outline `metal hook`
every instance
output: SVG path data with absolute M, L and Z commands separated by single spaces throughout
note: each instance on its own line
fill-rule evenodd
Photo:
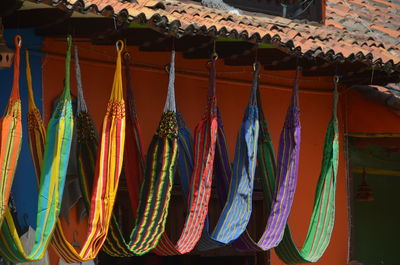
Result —
M 370 84 L 372 85 L 373 84 L 374 74 L 375 67 L 373 64 L 372 69 L 371 77 Z
M 164 67 L 164 69 L 169 75 L 169 69 L 170 65 L 168 64 L 167 63 Z

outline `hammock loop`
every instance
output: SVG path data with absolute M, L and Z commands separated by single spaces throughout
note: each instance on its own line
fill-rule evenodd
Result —
M 65 89 L 64 93 L 70 93 L 70 67 L 71 55 L 72 37 L 73 36 L 69 35 L 67 37 L 67 48 L 65 64 L 65 85 L 64 83 Z
M 341 78 L 337 75 L 335 75 L 333 79 L 334 79 L 334 83 L 333 100 L 333 118 L 336 119 L 337 119 L 337 107 L 339 95 L 338 92 L 338 86 L 340 79 Z
M 10 99 L 19 100 L 20 96 L 19 87 L 20 67 L 20 50 L 22 43 L 22 39 L 20 35 L 16 35 L 14 38 L 15 48 L 16 49 L 14 59 L 14 67 L 13 84 Z
M 118 40 L 116 43 L 116 49 L 120 55 L 120 53 L 121 53 L 125 46 L 123 41 L 122 40 Z
M 122 67 L 121 60 L 121 54 L 124 48 L 124 43 L 122 40 L 118 40 L 115 45 L 116 45 L 117 54 L 116 67 L 114 77 L 114 81 L 111 95 L 110 99 L 114 101 L 119 101 L 123 99 L 122 88 L 122 75 L 121 71 Z
M 171 60 L 169 66 L 169 71 L 168 69 L 168 65 L 164 66 L 169 76 L 168 91 L 167 98 L 164 109 L 164 112 L 168 112 L 170 111 L 175 113 L 176 112 L 175 93 L 174 82 L 175 84 L 175 50 L 171 50 Z
M 22 44 L 22 37 L 20 35 L 16 35 L 14 39 L 15 45 L 15 46 L 17 49 L 21 48 Z
M 294 86 L 291 101 L 292 107 L 297 108 L 298 108 L 299 104 L 298 92 L 299 88 L 299 83 L 300 73 L 302 69 L 300 66 L 297 66 L 296 71 L 294 83 Z
M 257 104 L 257 92 L 259 84 L 260 72 L 260 63 L 257 61 L 253 63 L 253 79 L 251 91 L 250 96 L 249 105 L 256 106 Z

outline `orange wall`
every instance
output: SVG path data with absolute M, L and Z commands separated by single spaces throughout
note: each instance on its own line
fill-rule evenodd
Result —
M 350 90 L 344 95 L 344 99 L 346 102 L 346 108 L 347 112 L 346 117 L 349 130 L 348 131 L 352 133 L 400 133 L 400 117 L 393 112 L 386 108 L 381 106 L 374 102 L 368 101 L 362 97 L 360 93 L 354 90 Z
M 299 181 L 295 201 L 290 219 L 292 230 L 298 246 L 301 246 L 306 234 L 313 204 L 314 191 L 320 168 L 324 136 L 327 124 L 330 118 L 332 95 L 323 91 L 332 88 L 331 78 L 317 78 L 303 77 L 300 87 L 308 89 L 318 89 L 323 92 L 300 91 L 300 97 L 302 128 L 302 138 Z M 115 54 L 113 47 L 90 46 L 86 43 L 79 43 L 81 57 L 94 60 L 90 62 L 83 60 L 81 63 L 84 91 L 89 108 L 95 119 L 96 125 L 100 125 L 111 89 L 114 68 L 112 64 L 108 65 L 94 61 L 104 61 L 113 62 Z M 167 89 L 167 74 L 162 71 L 156 71 L 139 68 L 133 68 L 132 73 L 134 82 L 136 102 L 146 148 L 158 123 L 163 106 Z M 204 108 L 207 89 L 207 80 L 200 77 L 205 71 L 205 60 L 187 60 L 178 55 L 176 65 L 178 69 L 193 70 L 200 71 L 199 75 L 194 77 L 177 75 L 176 80 L 176 93 L 177 105 L 192 130 L 200 118 Z M 265 112 L 268 120 L 274 143 L 277 144 L 286 109 L 289 103 L 292 84 L 293 72 L 278 72 L 273 74 L 281 77 L 262 77 L 262 81 L 270 84 L 262 87 L 262 96 Z M 220 106 L 232 157 L 235 139 L 248 98 L 250 82 L 244 84 L 224 81 L 217 83 L 218 102 Z M 347 258 L 347 208 L 345 186 L 345 165 L 343 152 L 341 152 L 340 159 L 336 201 L 337 205 L 336 222 L 331 243 L 326 253 L 317 264 L 324 265 L 333 265 L 346 264 Z M 62 57 L 49 55 L 44 61 L 43 70 L 43 82 L 45 115 L 46 121 L 49 117 L 51 103 L 61 91 L 64 77 L 64 62 Z M 169 61 L 169 53 L 146 53 L 130 48 L 136 63 L 143 63 L 162 66 Z M 218 70 L 222 72 L 231 71 L 219 77 L 230 78 L 240 80 L 251 80 L 250 67 L 233 67 L 223 66 L 223 60 L 218 60 Z M 43 50 L 52 53 L 64 54 L 65 43 L 46 40 Z M 283 264 L 274 254 L 272 260 L 273 265 Z M 75 95 L 75 81 L 72 79 L 72 90 Z M 271 72 L 262 72 L 267 74 Z

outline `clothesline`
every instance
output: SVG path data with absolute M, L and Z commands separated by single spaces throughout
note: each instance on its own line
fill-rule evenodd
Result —
M 188 77 L 192 79 L 203 80 L 208 81 L 208 71 L 201 71 L 176 69 L 175 71 L 177 76 Z M 146 71 L 157 72 L 165 72 L 165 67 L 159 65 L 139 63 L 133 63 L 131 67 L 141 69 Z M 222 83 L 234 85 L 247 85 L 252 81 L 247 80 L 243 80 L 223 77 L 218 77 L 217 82 Z M 262 82 L 260 84 L 260 88 L 265 88 L 278 90 L 285 91 L 292 91 L 292 85 L 287 86 Z M 87 64 L 111 67 L 113 67 L 113 63 L 106 61 L 96 60 L 85 58 L 79 59 L 83 64 Z M 329 90 L 311 89 L 303 88 L 298 91 L 301 93 L 308 94 L 331 95 L 333 90 Z M 43 51 L 31 51 L 31 53 L 43 55 L 47 56 L 48 58 L 52 58 L 62 60 L 64 55 L 56 53 Z M 294 79 L 280 76 L 276 75 L 266 74 L 261 73 L 261 76 L 278 79 L 285 80 L 294 81 Z M 219 71 L 216 75 L 231 74 L 248 73 L 252 73 L 252 70 L 247 71 L 243 70 L 244 71 L 228 71 L 230 72 Z M 318 82 L 323 81 L 322 79 L 301 79 L 301 82 Z M 106 55 L 110 58 L 112 56 Z

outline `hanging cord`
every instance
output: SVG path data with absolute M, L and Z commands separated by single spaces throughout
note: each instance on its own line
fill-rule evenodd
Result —
M 88 111 L 86 103 L 84 99 L 83 88 L 82 86 L 81 73 L 79 61 L 78 50 L 78 48 L 75 44 L 74 49 L 74 55 L 75 67 L 75 71 L 77 86 L 78 99 L 77 102 L 77 112 L 83 112 L 87 113 Z
M 299 95 L 298 97 L 299 83 L 300 73 L 302 69 L 300 66 L 297 66 L 296 71 L 296 73 L 294 81 L 294 90 L 292 96 L 292 101 L 293 107 L 298 107 L 299 105 Z
M 165 102 L 164 112 L 173 111 L 171 112 L 176 112 L 175 95 L 175 90 L 174 86 L 175 80 L 175 50 L 172 50 L 171 53 L 171 58 L 169 70 L 170 71 L 166 70 L 169 74 L 168 92 L 167 97 L 166 104 Z
M 20 51 L 22 44 L 22 39 L 20 35 L 16 35 L 14 39 L 15 46 L 16 52 L 15 50 L 14 63 L 14 67 L 13 86 L 11 96 L 14 99 L 19 99 L 20 97 L 19 87 L 20 71 Z
M 260 72 L 260 64 L 257 60 L 253 65 L 253 75 L 252 88 L 250 97 L 249 104 L 255 106 L 257 105 L 257 92 L 259 84 Z
M 67 37 L 67 50 L 65 62 L 65 80 L 64 84 L 65 88 L 65 93 L 71 94 L 70 93 L 70 69 L 71 53 L 72 37 L 73 36 L 69 35 Z
M 376 67 L 372 66 L 372 71 L 371 75 L 370 84 L 371 86 L 373 84 L 374 74 L 375 68 Z
M 334 76 L 334 83 L 333 100 L 333 118 L 336 119 L 337 119 L 337 107 L 339 95 L 338 90 L 339 76 L 335 75 L 337 76 Z
M 118 40 L 116 43 L 117 58 L 116 63 L 116 68 L 114 78 L 114 82 L 112 91 L 110 99 L 113 100 L 123 100 L 122 89 L 118 89 L 122 87 L 122 78 L 121 67 L 122 69 L 121 60 L 121 54 L 124 48 L 124 43 L 122 40 Z

